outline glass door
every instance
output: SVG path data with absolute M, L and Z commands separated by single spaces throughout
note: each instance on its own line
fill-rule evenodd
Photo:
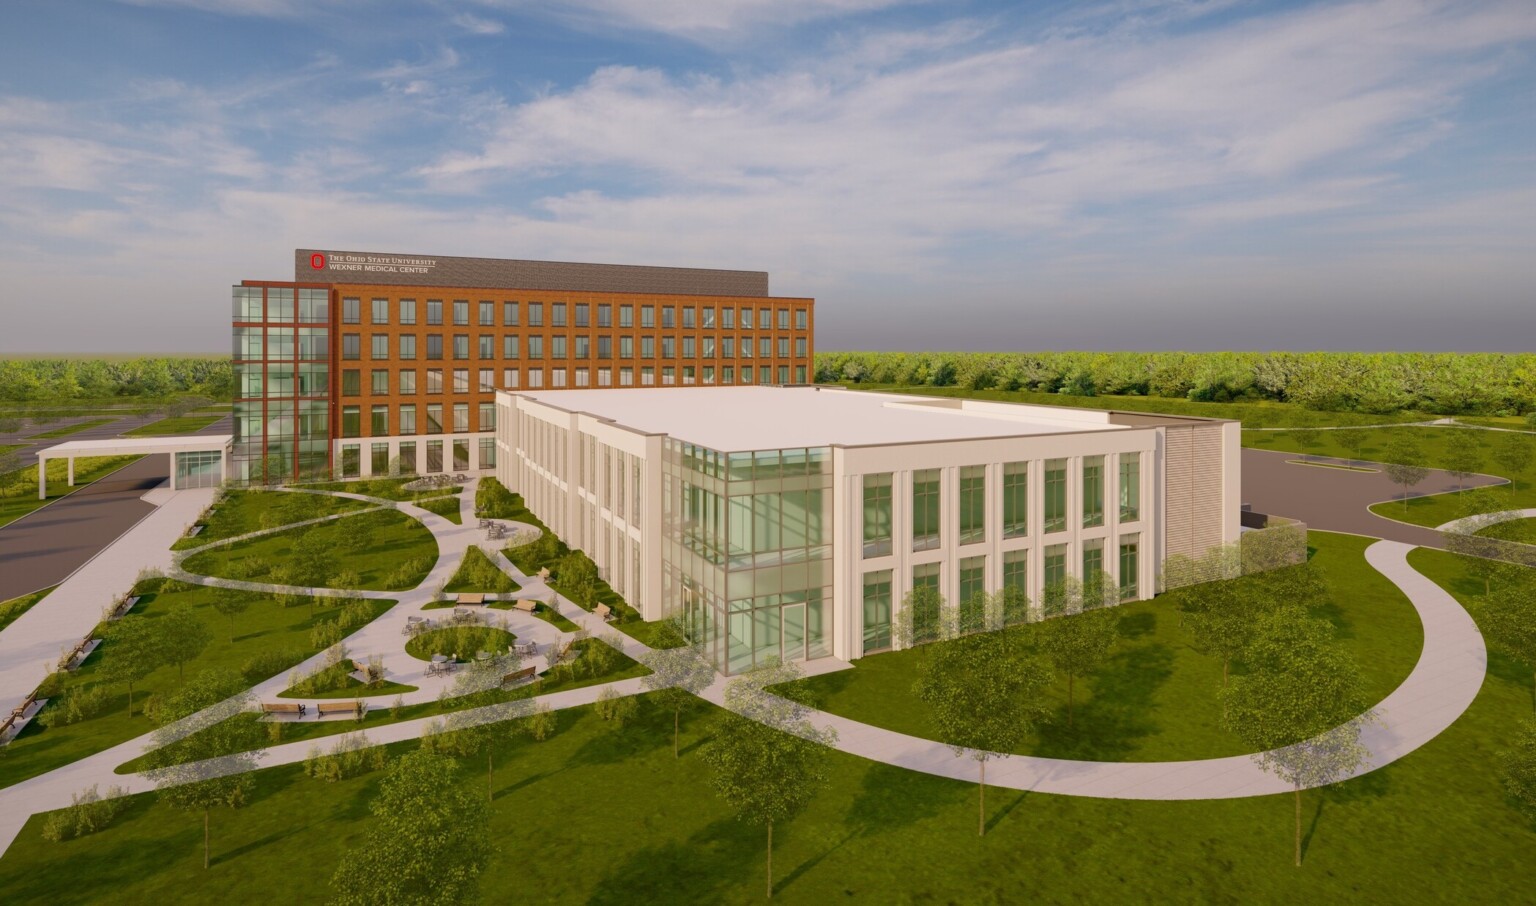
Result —
M 807 630 L 806 617 L 806 604 L 799 603 L 781 607 L 782 633 L 782 660 L 786 662 L 799 661 L 806 659 Z

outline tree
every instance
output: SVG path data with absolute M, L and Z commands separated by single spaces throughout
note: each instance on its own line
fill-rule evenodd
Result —
M 129 614 L 111 625 L 106 637 L 106 645 L 98 673 L 105 682 L 126 684 L 128 693 L 128 714 L 133 715 L 134 685 L 160 666 L 166 663 L 165 647 L 153 621 L 139 615 Z
M 234 643 L 235 618 L 246 610 L 251 606 L 251 600 L 245 593 L 239 590 L 225 587 L 215 587 L 213 594 L 212 605 L 215 610 L 229 619 L 230 625 L 230 644 Z
M 1012 750 L 1048 713 L 1041 700 L 1052 680 L 1051 671 L 1036 659 L 1027 657 L 1015 633 L 989 632 L 970 635 L 938 645 L 924 664 L 913 691 L 928 705 L 936 725 L 958 756 L 969 755 L 979 764 L 978 836 L 985 834 L 985 763 Z
M 333 567 L 334 560 L 329 542 L 318 532 L 311 528 L 298 537 L 293 544 L 290 565 L 295 583 L 307 587 L 321 587 L 335 571 Z M 355 516 L 349 518 L 354 519 L 366 518 Z
M 904 597 L 894 619 L 893 633 L 898 647 L 909 648 L 950 637 L 954 621 L 948 605 L 936 586 L 924 583 L 914 586 Z
M 479 877 L 491 853 L 488 805 L 461 785 L 458 766 L 452 758 L 420 749 L 394 760 L 380 784 L 380 792 L 368 806 L 373 818 L 362 844 L 347 850 L 330 883 L 341 906 L 379 906 L 440 902 L 469 902 L 476 899 Z
M 1536 721 L 1530 721 L 1517 738 L 1512 748 L 1500 754 L 1500 773 L 1507 793 L 1532 819 L 1536 819 Z
M 1423 464 L 1423 455 L 1418 443 L 1406 435 L 1398 434 L 1389 444 L 1384 454 L 1386 461 L 1385 470 L 1390 480 L 1403 488 L 1403 499 L 1405 510 L 1408 506 L 1408 491 L 1426 479 L 1429 471 Z
M 582 551 L 572 551 L 559 561 L 556 571 L 560 583 L 566 595 L 583 608 L 589 610 L 593 607 L 599 578 L 595 565 Z
M 1263 612 L 1265 603 L 1251 582 L 1244 585 L 1233 579 L 1195 585 L 1184 589 L 1180 604 L 1184 626 L 1189 629 L 1197 650 L 1220 659 L 1222 666 L 1222 689 L 1228 687 L 1231 661 L 1241 655 L 1253 637 L 1256 617 Z
M 1495 446 L 1493 452 L 1494 461 L 1509 473 L 1511 495 L 1518 491 L 1518 478 L 1531 467 L 1533 456 L 1533 440 L 1528 436 L 1520 433 L 1510 432 L 1501 435 L 1499 441 Z
M 770 663 L 731 682 L 725 693 L 727 713 L 719 730 L 700 755 L 712 771 L 712 787 L 736 811 L 738 819 L 767 828 L 767 896 L 773 893 L 772 854 L 773 826 L 795 817 L 828 782 L 827 748 L 835 739 L 835 732 L 813 727 L 803 706 L 767 692 L 766 687 L 793 680 L 799 675 L 792 665 Z
M 234 719 L 252 697 L 246 691 L 225 699 L 212 707 L 202 707 L 155 732 L 158 747 L 146 756 L 149 778 L 155 783 L 161 799 L 175 809 L 202 812 L 204 831 L 204 869 L 209 868 L 211 853 L 211 811 L 218 807 L 240 808 L 256 787 L 251 774 L 263 752 L 251 750 L 260 743 L 262 732 L 259 723 Z M 211 673 L 207 686 L 197 685 L 196 692 L 211 698 L 228 679 Z M 183 699 L 183 706 L 196 709 L 201 702 L 191 694 Z M 175 711 L 165 716 L 175 719 Z
M 682 712 L 696 706 L 700 701 L 698 694 L 713 683 L 716 675 L 712 666 L 690 645 L 652 650 L 641 656 L 641 662 L 652 671 L 641 679 L 642 685 L 651 694 L 650 700 L 659 707 L 674 715 L 674 758 L 679 758 L 680 717 Z
M 1118 639 L 1118 620 L 1102 599 L 1091 599 L 1084 596 L 1083 587 L 1075 578 L 1069 577 L 1065 582 L 1048 590 L 1042 603 L 1047 620 L 1040 626 L 1039 641 L 1040 647 L 1056 669 L 1068 677 L 1068 727 L 1073 726 L 1074 692 L 1075 678 L 1093 671 L 1106 659 Z
M 1361 726 L 1373 717 L 1365 709 L 1364 687 L 1356 664 L 1333 643 L 1333 627 L 1325 621 L 1308 617 L 1298 608 L 1282 608 L 1261 620 L 1245 656 L 1250 672 L 1235 678 L 1221 694 L 1224 710 L 1222 724 L 1259 752 L 1253 758 L 1266 772 L 1274 773 L 1293 787 L 1295 810 L 1295 865 L 1301 865 L 1301 792 L 1305 788 L 1333 783 L 1354 771 L 1370 756 L 1360 741 Z
M 1533 671 L 1533 712 L 1536 712 L 1536 590 L 1527 582 L 1519 584 L 1507 584 L 1487 597 L 1481 609 L 1479 624 L 1489 639 L 1506 654 L 1522 662 Z
M 1332 432 L 1332 437 L 1343 450 L 1348 454 L 1349 463 L 1353 464 L 1359 462 L 1359 455 L 1363 449 L 1366 439 L 1365 432 L 1357 430 L 1337 430 Z
M 487 759 L 487 802 L 493 800 L 494 751 L 500 733 L 493 721 L 482 719 L 482 715 L 461 711 L 450 716 L 445 724 L 430 724 L 423 736 L 423 747 L 428 748 L 431 739 L 436 751 L 466 757 L 485 752 Z M 493 704 L 505 676 L 520 669 L 522 659 L 514 651 L 496 655 L 484 660 L 474 660 L 455 679 L 451 696 L 462 700 L 470 707 L 481 707 Z M 520 708 L 510 708 L 513 713 L 497 719 L 504 720 L 524 713 Z M 510 725 L 520 731 L 524 729 L 519 721 Z
M 143 711 L 158 724 L 168 725 L 232 699 L 242 702 L 246 700 L 241 694 L 248 688 L 244 677 L 238 672 L 228 668 L 209 668 L 198 673 L 193 679 L 171 694 L 159 699 L 153 709 L 148 702 Z M 229 706 L 225 704 L 223 710 L 229 710 Z
M 358 518 L 354 516 L 344 516 L 337 521 L 336 530 L 337 547 L 347 551 L 358 551 L 363 549 L 367 546 L 369 539 L 369 532 L 366 520 Z
M 161 636 L 166 662 L 177 665 L 179 682 L 184 680 L 184 663 L 197 658 L 211 641 L 211 634 L 206 626 L 189 606 L 182 605 L 172 609 L 158 619 L 155 626 Z
M 626 722 L 633 718 L 639 707 L 631 696 L 618 693 L 611 686 L 601 692 L 594 706 L 595 712 L 599 718 L 614 725 L 614 729 L 621 730 Z
M 1318 446 L 1320 442 L 1318 428 L 1296 428 L 1289 431 L 1289 433 L 1303 449 L 1302 451 L 1304 458 L 1310 457 L 1308 451 Z
M 1457 480 L 1458 497 L 1464 489 L 1465 481 L 1478 472 L 1483 460 L 1483 452 L 1480 444 L 1474 434 L 1474 429 L 1453 429 L 1446 446 L 1445 467 Z

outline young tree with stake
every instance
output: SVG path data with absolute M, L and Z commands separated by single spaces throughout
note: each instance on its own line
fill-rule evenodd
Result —
M 1043 605 L 1046 621 L 1040 626 L 1039 645 L 1057 671 L 1068 677 L 1068 727 L 1073 725 L 1075 677 L 1093 672 L 1108 656 L 1119 638 L 1117 617 L 1102 598 L 1085 596 L 1083 585 L 1073 577 L 1068 577 L 1062 584 L 1046 590 Z
M 160 617 L 155 626 L 160 636 L 166 661 L 176 665 L 178 670 L 178 681 L 184 681 L 184 667 L 187 662 L 196 658 L 210 644 L 212 636 L 207 627 L 189 606 L 181 604 Z
M 714 682 L 716 674 L 712 666 L 690 645 L 652 650 L 641 656 L 642 663 L 652 671 L 641 680 L 643 687 L 651 693 L 651 701 L 674 716 L 674 758 L 679 757 L 680 716 L 683 711 L 696 707 L 700 700 L 697 695 Z
M 1493 451 L 1494 460 L 1502 468 L 1507 471 L 1510 482 L 1510 492 L 1513 496 L 1518 490 L 1518 479 L 1531 467 L 1536 439 L 1521 433 L 1504 433 L 1500 438 Z
M 1429 475 L 1429 470 L 1422 464 L 1423 458 L 1422 451 L 1417 443 L 1405 435 L 1398 435 L 1389 444 L 1384 454 L 1386 461 L 1385 470 L 1390 480 L 1403 488 L 1403 499 L 1405 511 L 1408 507 L 1408 491 L 1422 482 Z
M 229 642 L 234 643 L 235 620 L 238 615 L 246 611 L 251 605 L 251 600 L 246 593 L 232 588 L 218 587 L 213 590 L 212 606 L 219 613 L 227 617 L 230 623 Z

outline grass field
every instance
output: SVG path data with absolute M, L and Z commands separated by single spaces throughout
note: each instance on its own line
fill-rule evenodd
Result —
M 146 424 L 126 432 L 124 436 L 152 436 L 193 434 L 217 422 L 222 415 L 190 415 L 181 417 L 167 418 Z
M 1017 752 L 1050 757 L 1116 761 L 1153 761 L 1224 757 L 1249 751 L 1242 742 L 1219 726 L 1220 709 L 1216 696 L 1221 686 L 1221 663 L 1192 649 L 1189 634 L 1179 627 L 1178 591 L 1148 601 L 1129 603 L 1118 608 L 1122 638 L 1109 661 L 1095 676 L 1077 678 L 1073 727 L 1066 726 L 1067 678 L 1059 676 L 1048 696 L 1054 719 Z M 1342 644 L 1362 667 L 1371 700 L 1383 698 L 1410 673 L 1422 647 L 1422 627 L 1408 600 L 1389 582 L 1364 563 L 1363 552 L 1371 540 L 1353 536 L 1314 532 L 1308 536 L 1336 603 L 1324 614 L 1335 623 Z M 819 706 L 830 712 L 913 735 L 943 741 L 913 689 L 925 651 L 918 647 L 854 660 L 855 668 L 810 678 L 804 685 Z
M 111 422 L 112 418 L 93 418 L 71 425 L 63 426 L 29 436 L 29 440 L 51 439 L 66 436 Z
M 319 490 L 353 493 L 400 501 L 415 501 L 422 498 L 436 497 L 451 494 L 456 494 L 461 490 L 461 486 L 447 486 L 424 491 L 405 490 L 405 486 L 415 480 L 417 476 L 387 477 L 341 481 L 310 483 L 303 486 Z
M 228 490 L 221 502 L 216 505 L 205 523 L 205 528 L 195 536 L 179 539 L 172 549 L 181 550 L 198 547 L 217 541 L 283 525 L 338 513 L 369 508 L 371 504 L 350 498 L 279 491 L 249 490 Z
M 48 463 L 48 498 L 42 501 L 37 498 L 37 468 L 35 464 L 6 475 L 4 487 L 0 489 L 0 527 L 5 525 L 118 470 L 141 458 L 136 456 L 120 457 L 82 457 L 75 460 L 75 486 L 67 486 L 67 461 L 54 459 Z
M 50 593 L 56 586 L 48 588 L 0 603 L 0 630 L 4 629 L 19 618 Z
M 209 628 L 212 639 L 199 657 L 185 665 L 189 679 L 201 670 L 214 667 L 242 670 L 255 658 L 265 654 L 272 662 L 263 668 L 264 676 L 247 676 L 253 683 L 281 673 L 321 649 L 311 643 L 311 630 L 319 623 L 336 620 L 340 609 L 322 605 L 311 618 L 309 607 L 282 608 L 265 596 L 248 594 L 252 606 L 236 619 L 233 643 L 228 619 L 212 609 L 212 589 L 175 583 L 168 592 L 147 591 L 132 611 L 153 621 L 178 605 L 189 605 Z M 126 687 L 110 686 L 110 698 L 101 714 L 76 723 L 47 729 L 35 720 L 0 753 L 0 788 L 15 783 L 152 731 L 155 727 L 141 712 L 148 695 L 173 691 L 181 685 L 176 667 L 160 667 L 134 686 L 134 715 L 128 715 Z M 97 685 L 96 674 L 104 658 L 112 657 L 112 644 L 108 640 L 65 680 L 65 694 L 85 691 Z M 394 602 L 369 601 L 376 617 Z
M 441 516 L 455 524 L 462 524 L 461 501 L 457 495 L 415 501 L 415 505 Z
M 517 592 L 521 587 L 514 579 L 499 569 L 495 564 L 479 547 L 472 546 L 467 549 L 464 560 L 445 586 L 446 591 L 456 593 L 460 592 L 498 594 Z
M 1527 518 L 1498 523 L 1480 531 L 1477 535 L 1528 544 L 1536 544 L 1536 519 Z
M 345 571 L 355 571 L 362 580 L 353 587 L 366 590 L 414 588 L 428 574 L 438 555 L 437 543 L 429 531 L 415 519 L 393 510 L 379 510 L 236 542 L 191 555 L 182 563 L 185 569 L 196 574 L 261 581 L 273 567 L 293 557 L 300 539 L 330 554 L 330 577 Z M 362 520 L 362 547 L 348 548 L 345 522 Z M 329 577 L 323 587 L 340 587 Z

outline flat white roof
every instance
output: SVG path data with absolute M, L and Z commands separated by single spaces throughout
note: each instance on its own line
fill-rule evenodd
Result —
M 127 455 L 222 450 L 232 442 L 232 435 L 192 435 L 124 437 L 69 441 L 36 451 L 39 457 L 96 456 Z
M 502 391 L 561 409 L 591 414 L 645 433 L 662 433 L 723 452 L 800 447 L 882 445 L 916 442 L 1105 431 L 1136 430 L 1136 426 L 1110 424 L 1106 411 L 842 390 L 838 388 L 740 386 L 720 387 L 683 387 L 518 391 Z

